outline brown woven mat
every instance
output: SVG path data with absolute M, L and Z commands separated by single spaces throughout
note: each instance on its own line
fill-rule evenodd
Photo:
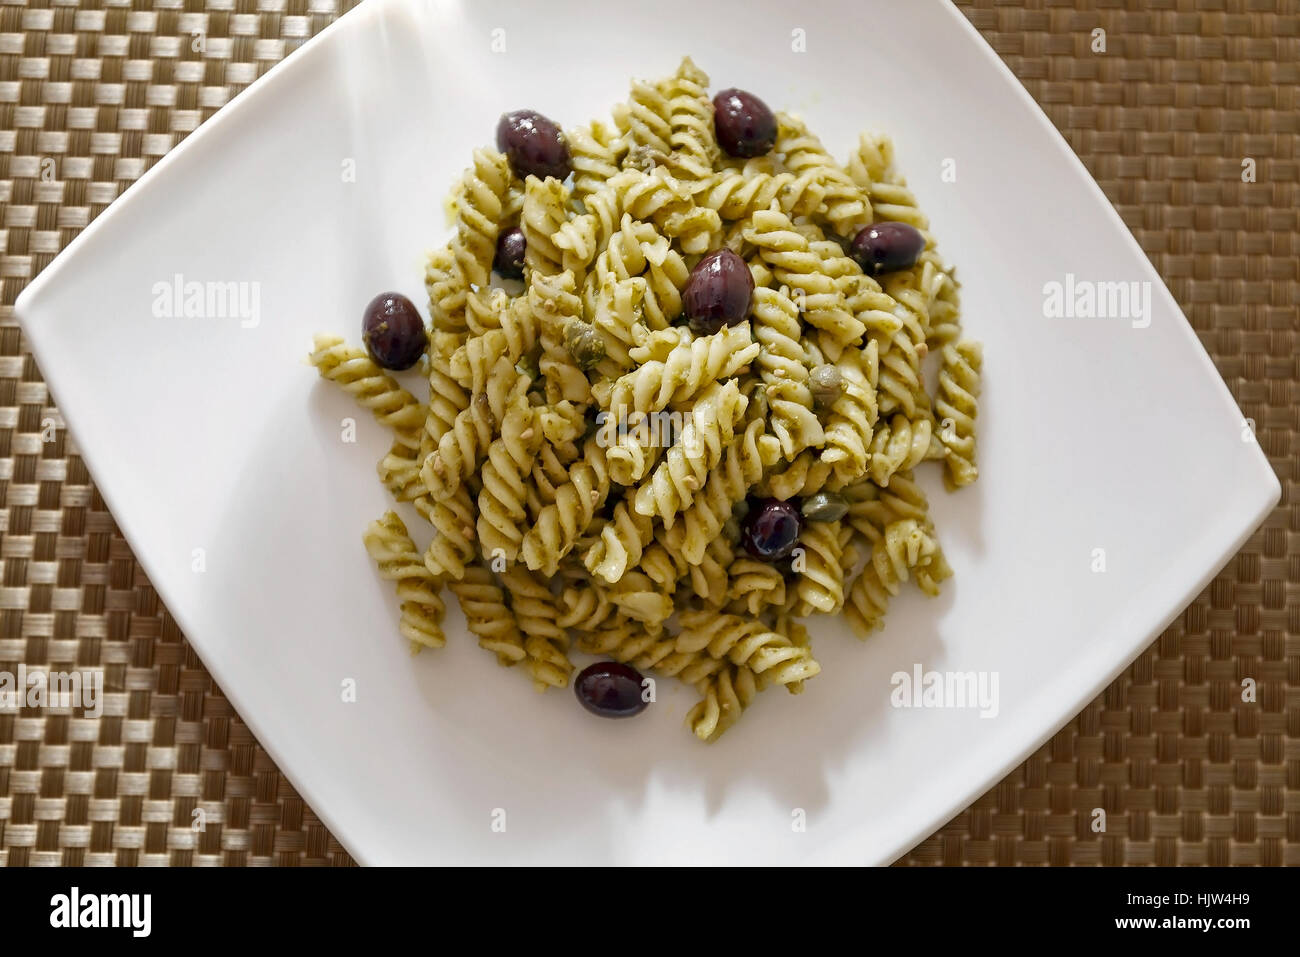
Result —
M 959 0 L 959 5 L 1014 70 L 1085 161 L 1162 273 L 1248 416 L 1285 486 L 1283 504 L 1213 584 L 1127 673 L 1015 772 L 904 859 L 906 863 L 1300 864 L 1300 507 L 1294 504 L 1300 478 L 1300 227 L 1297 165 L 1300 13 L 1296 0 L 1023 0 Z M 138 567 L 70 442 L 12 317 L 12 304 L 23 285 L 136 177 L 241 88 L 348 7 L 351 0 L 201 0 L 60 3 L 0 0 L 0 670 L 104 668 L 105 715 L 96 721 L 38 709 L 0 715 L 0 859 L 9 864 L 345 864 L 351 860 L 286 782 L 206 673 Z M 1258 680 L 1258 702 L 1240 701 L 1244 676 Z M 1089 828 L 1096 807 L 1108 811 L 1104 835 Z M 1242 183 L 1242 163 L 1253 158 L 1256 182 Z M 197 807 L 208 817 L 202 834 L 190 828 Z M 1105 52 L 1094 52 L 1096 28 L 1105 30 Z

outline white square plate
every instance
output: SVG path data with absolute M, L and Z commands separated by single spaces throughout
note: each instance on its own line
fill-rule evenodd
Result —
M 171 152 L 82 234 L 20 296 L 16 310 L 99 487 L 153 583 L 240 714 L 328 826 L 361 862 L 889 862 L 979 795 L 1095 696 L 1201 590 L 1279 499 L 1279 486 L 1202 347 L 1113 208 L 1016 80 L 955 9 L 936 0 L 807 3 L 671 0 L 599 8 L 573 0 L 533 3 L 369 1 L 290 57 Z M 565 691 L 542 696 L 475 647 L 453 609 L 447 648 L 411 659 L 397 633 L 393 591 L 376 577 L 359 535 L 388 505 L 374 472 L 385 437 L 303 361 L 313 331 L 337 331 L 357 341 L 361 308 L 378 290 L 399 289 L 421 304 L 423 253 L 446 238 L 442 200 L 475 146 L 491 142 L 500 112 L 530 106 L 571 125 L 607 115 L 633 76 L 665 76 L 686 52 L 721 86 L 752 88 L 776 108 L 801 112 L 837 155 L 845 155 L 864 127 L 885 130 L 960 279 L 968 333 L 986 343 L 980 483 L 949 497 L 930 478 L 936 525 L 956 575 L 936 601 L 909 590 L 893 604 L 885 632 L 860 645 L 840 620 L 817 626 L 822 673 L 799 699 L 760 700 L 719 744 L 702 746 L 680 724 L 694 694 L 664 685 L 659 704 L 635 722 L 593 721 Z M 1066 278 L 1152 283 L 1150 323 L 1044 318 L 1044 284 Z M 891 708 L 891 674 L 925 670 L 998 672 L 999 713 Z M 154 317 L 155 285 L 187 281 L 259 283 L 258 320 Z M 358 415 L 359 441 L 340 442 L 340 419 Z M 807 52 L 792 51 L 793 30 L 805 30 Z M 356 681 L 356 703 L 341 700 L 344 680 Z M 1105 549 L 1106 572 L 1094 573 L 1094 549 Z M 939 176 L 951 158 L 957 182 Z

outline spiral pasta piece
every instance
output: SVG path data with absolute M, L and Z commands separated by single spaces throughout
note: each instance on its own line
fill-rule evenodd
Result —
M 890 273 L 883 277 L 883 289 L 904 310 L 911 313 L 920 335 L 913 335 L 913 341 L 919 350 L 924 343 L 923 355 L 928 352 L 932 321 L 931 312 L 941 290 L 951 278 L 939 268 L 933 259 L 923 254 L 922 258 L 911 268 Z
M 664 248 L 647 249 L 647 270 L 642 276 L 646 283 L 646 290 L 643 305 L 643 317 L 646 327 L 653 332 L 668 329 L 679 317 L 682 311 L 682 291 L 689 278 L 690 270 L 680 252 L 670 247 Z
M 939 438 L 945 450 L 945 477 L 947 486 L 952 489 L 971 484 L 979 476 L 975 460 L 976 418 L 982 363 L 982 347 L 968 340 L 963 340 L 943 347 L 935 414 L 940 421 Z
M 362 349 L 346 345 L 340 337 L 319 334 L 314 337 L 314 348 L 308 359 L 323 378 L 333 381 L 351 395 L 363 407 L 371 411 L 377 421 L 391 429 L 408 444 L 418 447 L 418 435 L 426 414 L 418 400 L 376 365 Z
M 618 615 L 618 610 L 603 588 L 593 583 L 586 583 L 580 587 L 570 586 L 563 589 L 558 597 L 559 612 L 557 618 L 557 624 L 560 628 L 587 631 L 594 631 L 601 628 Z
M 438 578 L 459 580 L 464 577 L 466 566 L 474 557 L 474 508 L 467 488 L 461 486 L 450 498 L 437 500 L 427 496 L 413 503 L 434 529 L 434 535 L 424 555 L 424 562 L 429 571 Z
M 614 383 L 603 406 L 622 417 L 633 411 L 648 413 L 665 409 L 670 403 L 690 400 L 714 382 L 731 376 L 757 357 L 760 346 L 751 341 L 749 323 L 726 327 L 712 335 L 696 337 L 684 328 L 678 329 L 680 346 L 669 352 L 664 360 L 649 359 Z M 640 361 L 634 349 L 629 354 L 634 361 Z
M 640 483 L 657 463 L 664 448 L 672 444 L 672 414 L 631 412 L 616 428 L 606 454 L 611 480 L 619 484 L 629 486 Z M 607 421 L 612 413 L 602 412 L 598 414 L 598 424 Z
M 823 271 L 823 258 L 811 248 L 809 240 L 797 230 L 788 216 L 778 210 L 767 210 L 754 213 L 744 234 L 746 240 L 754 245 L 763 261 L 771 270 L 777 282 L 787 286 L 808 323 L 827 334 L 841 349 L 860 341 L 865 331 L 865 325 L 846 309 L 843 292 L 835 278 Z
M 672 597 L 661 592 L 650 577 L 643 572 L 629 571 L 607 590 L 608 597 L 624 616 L 654 628 L 661 625 L 674 613 Z
M 808 384 L 809 370 L 807 352 L 801 344 L 802 329 L 797 308 L 784 287 L 778 290 L 756 284 L 751 307 L 753 334 L 760 347 L 755 363 L 766 389 L 772 434 L 779 440 L 784 457 L 791 460 L 806 448 L 822 446 L 825 438 L 823 426 L 814 409 L 812 392 Z
M 927 339 L 927 345 L 930 351 L 937 350 L 961 337 L 960 314 L 960 299 L 957 281 L 950 270 L 943 273 L 930 308 L 930 322 Z
M 874 281 L 865 275 L 859 265 L 845 254 L 839 241 L 826 239 L 815 225 L 807 223 L 804 227 L 810 233 L 809 250 L 820 258 L 823 273 L 831 279 L 840 294 L 843 307 L 857 322 L 852 328 L 856 330 L 859 324 L 864 330 L 887 328 L 895 331 L 902 323 L 892 312 L 884 313 L 884 307 L 894 308 L 896 304 Z M 819 329 L 815 334 L 819 347 L 829 361 L 838 362 L 845 351 L 858 341 L 856 337 L 850 340 L 835 329 Z
M 938 550 L 936 542 L 919 523 L 912 519 L 903 519 L 886 526 L 880 539 L 875 542 L 867 565 L 851 585 L 844 608 L 845 614 L 856 633 L 863 639 L 881 626 L 890 596 L 897 594 L 901 583 L 908 580 L 909 572 L 919 566 L 930 564 Z
M 763 464 L 758 451 L 758 436 L 762 434 L 764 422 L 757 420 L 749 424 L 740 440 L 729 448 L 719 466 L 710 473 L 703 487 L 690 506 L 681 513 L 680 520 L 664 532 L 664 544 L 690 563 L 699 563 L 710 541 L 718 535 L 731 515 L 734 505 L 745 497 L 747 490 L 762 476 Z
M 655 540 L 644 549 L 639 568 L 666 594 L 675 594 L 680 580 L 689 573 L 689 567 L 685 559 L 675 547 L 660 540 L 663 536 L 662 527 L 656 527 L 654 534 Z
M 698 689 L 702 699 L 687 713 L 686 723 L 698 738 L 707 742 L 715 741 L 727 730 L 732 727 L 757 694 L 758 688 L 755 676 L 747 667 L 730 665 L 698 684 Z
M 575 645 L 581 651 L 629 664 L 641 671 L 653 671 L 666 677 L 675 677 L 688 684 L 696 685 L 729 666 L 704 654 L 678 652 L 674 638 L 654 629 L 649 629 L 642 623 L 617 615 L 609 621 L 580 635 Z
M 594 260 L 591 273 L 586 280 L 583 296 L 585 311 L 599 327 L 603 315 L 620 321 L 620 327 L 627 327 L 634 320 L 652 331 L 667 329 L 681 312 L 681 291 L 689 277 L 689 270 L 682 256 L 652 224 L 637 221 L 625 213 L 618 230 L 610 235 L 607 245 Z M 636 341 L 627 334 L 617 335 L 611 356 L 617 368 L 614 375 L 627 369 L 627 349 Z M 624 299 L 620 300 L 616 292 L 624 289 Z M 624 284 L 635 279 L 630 288 Z
M 632 84 L 628 102 L 615 108 L 615 122 L 629 145 L 629 151 L 624 160 L 625 165 L 644 170 L 647 165 L 667 156 L 671 151 L 672 126 L 670 117 L 671 109 L 668 99 L 656 84 L 636 79 Z
M 734 379 L 722 384 L 712 384 L 697 397 L 679 439 L 667 452 L 648 480 L 637 489 L 634 495 L 635 510 L 644 516 L 661 518 L 666 528 L 671 528 L 678 512 L 692 504 L 696 491 L 703 487 L 709 472 L 717 466 L 725 450 L 732 442 L 748 403 Z
M 537 318 L 524 302 L 524 307 L 513 306 L 503 309 L 499 314 L 503 324 L 497 329 L 488 329 L 480 335 L 471 335 L 451 357 L 450 372 L 458 384 L 474 391 L 482 391 L 486 388 L 487 375 L 501 357 L 506 359 L 512 368 L 537 342 Z M 477 293 L 471 293 L 471 299 L 476 298 Z
M 452 246 L 458 271 L 467 286 L 482 288 L 487 286 L 495 251 L 504 198 L 511 181 L 510 167 L 504 155 L 492 149 L 479 149 L 474 152 L 472 167 L 465 172 L 456 200 L 456 233 Z
M 370 525 L 363 536 L 366 549 L 376 563 L 381 577 L 396 582 L 400 608 L 399 631 L 409 641 L 413 654 L 424 648 L 439 648 L 446 644 L 442 628 L 445 606 L 438 594 L 440 584 L 425 566 L 401 519 L 393 511 L 387 511 L 383 517 Z
M 738 557 L 730 566 L 727 596 L 729 603 L 727 610 L 733 614 L 747 614 L 757 617 L 766 607 L 785 605 L 786 583 L 780 570 L 771 564 L 746 557 Z
M 789 172 L 774 173 L 748 168 L 742 170 L 725 168 L 714 173 L 705 181 L 696 195 L 696 203 L 717 211 L 721 219 L 727 221 L 746 220 L 758 211 L 770 209 L 774 206 L 788 216 L 807 216 L 819 207 L 826 193 L 815 170 L 798 176 Z
M 485 372 L 496 359 L 504 355 L 508 358 L 512 366 L 533 349 L 537 342 L 537 317 L 524 299 L 510 301 L 503 290 L 492 290 L 490 297 L 483 297 L 479 292 L 471 292 L 469 302 L 479 302 L 487 298 L 493 302 L 492 314 L 497 324 L 495 328 L 488 328 L 467 338 L 451 357 L 449 371 L 459 384 L 467 389 L 482 388 Z
M 841 563 L 842 551 L 840 522 L 807 522 L 800 535 L 798 549 L 802 549 L 801 562 L 796 564 L 796 570 L 799 574 L 796 587 L 799 602 L 794 613 L 803 617 L 814 613 L 835 614 L 844 606 L 844 573 Z
M 786 113 L 777 113 L 778 130 L 775 148 L 777 152 L 784 154 L 785 164 L 795 175 L 811 169 L 816 171 L 825 192 L 824 205 L 824 219 L 839 236 L 852 239 L 861 228 L 871 224 L 873 219 L 871 206 L 866 194 L 826 151 L 817 137 L 809 132 L 802 121 Z
M 567 131 L 566 138 L 570 154 L 570 160 L 574 173 L 573 196 L 584 202 L 603 188 L 618 172 L 629 147 L 622 137 L 602 123 L 594 122 L 588 126 Z
M 841 578 L 844 582 L 849 581 L 852 571 L 857 565 L 861 556 L 857 545 L 858 533 L 851 523 L 841 520 L 839 537 Z
M 941 582 L 952 576 L 953 572 L 946 559 L 941 548 L 936 541 L 934 553 L 930 556 L 929 561 L 919 564 L 914 570 L 914 579 L 918 587 L 925 594 L 933 597 L 939 594 Z M 928 528 L 928 533 L 933 534 L 933 528 Z
M 640 564 L 644 551 L 653 539 L 654 519 L 637 513 L 625 499 L 615 506 L 613 517 L 602 526 L 598 540 L 587 549 L 583 556 L 584 566 L 594 575 L 611 584 L 618 582 L 628 570 Z
M 758 484 L 756 490 L 762 496 L 786 500 L 811 495 L 826 488 L 832 477 L 832 465 L 824 461 L 818 451 L 806 450 L 789 463 L 771 470 Z
M 593 297 L 593 304 L 590 311 L 593 326 L 601 333 L 605 348 L 605 361 L 597 370 L 607 375 L 621 375 L 634 366 L 628 351 L 634 347 L 639 332 L 644 331 L 643 306 L 646 290 L 645 279 L 638 277 L 616 280 L 609 275 Z
M 421 452 L 425 453 L 425 444 L 436 445 L 443 435 L 453 427 L 456 417 L 469 403 L 469 394 L 453 377 L 450 370 L 451 354 L 430 346 L 429 395 L 424 423 L 425 436 L 421 436 Z M 435 333 L 435 342 L 441 334 Z
M 878 427 L 871 441 L 870 475 L 873 481 L 880 486 L 888 485 L 895 473 L 913 468 L 927 457 L 933 437 L 932 422 L 927 414 L 912 420 L 901 414 L 896 414 Z
M 893 475 L 888 486 L 882 487 L 870 481 L 845 489 L 844 494 L 851 502 L 845 521 L 872 544 L 883 535 L 884 528 L 893 522 L 905 519 L 914 520 L 927 530 L 932 530 L 927 497 L 909 470 L 903 470 Z
M 734 549 L 730 541 L 724 536 L 712 540 L 708 545 L 700 562 L 689 566 L 691 588 L 695 596 L 708 607 L 715 609 L 721 609 L 728 599 L 729 569 L 735 559 Z
M 481 473 L 482 488 L 478 496 L 477 532 L 481 552 L 487 557 L 512 561 L 516 559 L 523 536 L 522 524 L 527 517 L 525 477 L 530 474 L 542 437 L 536 409 L 531 407 L 522 395 L 513 401 L 503 419 L 499 436 L 490 444 Z
M 774 684 L 784 685 L 814 677 L 821 669 L 808 648 L 798 647 L 788 638 L 768 629 L 760 622 L 738 616 L 703 609 L 682 612 L 680 616 L 681 630 L 677 636 L 678 650 L 687 652 L 704 649 L 713 658 L 724 658 L 736 665 L 743 665 L 753 672 L 760 689 Z
M 609 491 L 609 481 L 602 444 L 594 437 L 586 443 L 583 457 L 569 470 L 567 483 L 556 490 L 554 503 L 544 508 L 533 527 L 524 535 L 521 552 L 529 569 L 551 576 L 557 570 L 559 561 L 571 550 L 592 521 L 596 508 L 602 505 Z
M 607 243 L 611 235 L 618 229 L 625 212 L 625 202 L 628 191 L 632 184 L 638 181 L 641 174 L 633 170 L 620 172 L 607 179 L 604 188 L 583 198 L 585 212 L 568 220 L 559 227 L 552 237 L 552 241 L 561 252 L 563 267 L 578 276 L 582 275 Z
M 959 297 L 951 269 L 943 263 L 936 250 L 934 238 L 930 233 L 928 220 L 919 208 L 915 197 L 894 165 L 894 151 L 892 141 L 882 134 L 863 134 L 847 168 L 852 179 L 868 191 L 880 219 L 907 223 L 920 231 L 927 243 L 916 265 L 897 274 L 893 280 L 894 292 L 911 287 L 919 293 L 917 297 L 899 296 L 905 300 L 910 299 L 910 306 L 919 311 L 924 307 L 927 342 L 932 349 L 940 348 L 960 337 Z
M 499 329 L 501 325 L 501 312 L 508 307 L 510 299 L 503 289 L 471 289 L 466 293 L 465 304 L 465 315 L 466 333 L 455 334 L 459 339 L 465 336 L 477 337 L 490 330 Z M 458 348 L 463 347 L 463 341 L 458 343 Z
M 531 176 L 526 179 L 520 226 L 526 240 L 525 265 L 529 275 L 553 275 L 564 271 L 562 251 L 555 244 L 553 236 L 567 220 L 568 188 L 561 182 L 551 177 L 541 180 Z
M 589 313 L 593 309 L 592 292 L 605 284 L 639 276 L 646 270 L 648 254 L 662 259 L 668 248 L 668 241 L 661 236 L 652 224 L 642 222 L 625 213 L 620 221 L 619 228 L 611 235 L 603 250 L 596 256 L 591 265 L 591 274 L 587 277 L 584 303 Z
M 532 311 L 538 332 L 541 351 L 538 366 L 545 382 L 545 390 L 548 403 L 553 404 L 563 401 L 586 403 L 591 388 L 586 375 L 573 358 L 566 345 L 564 332 L 569 322 L 583 318 L 582 302 L 576 292 L 577 284 L 573 273 L 567 270 L 554 276 L 535 275 L 531 277 L 527 297 L 528 308 Z
M 397 502 L 412 501 L 425 493 L 426 489 L 420 475 L 420 449 L 409 446 L 405 438 L 397 438 L 390 449 L 377 464 L 377 472 L 381 482 Z
M 678 175 L 689 181 L 703 181 L 709 178 L 720 155 L 714 128 L 713 105 L 706 91 L 709 81 L 707 74 L 700 70 L 689 57 L 684 57 L 675 73 L 659 84 L 661 93 L 667 101 L 670 130 L 669 142 L 672 152 L 671 157 Z
M 898 303 L 882 289 L 877 280 L 860 272 L 840 278 L 839 285 L 844 296 L 845 306 L 864 326 L 870 337 L 889 343 L 902 327 L 903 321 L 898 314 Z
M 425 461 L 421 469 L 421 476 L 430 494 L 437 498 L 445 498 L 455 493 L 465 479 L 476 470 L 493 439 L 498 424 L 504 417 L 507 404 L 512 396 L 520 394 L 528 381 L 520 376 L 507 356 L 502 355 L 487 368 L 487 356 L 475 371 L 476 387 L 470 404 L 458 414 L 451 429 L 442 435 L 435 450 Z
M 554 404 L 544 405 L 537 408 L 537 418 L 543 439 L 554 446 L 559 445 L 570 445 L 584 436 L 586 427 L 585 405 L 572 402 L 568 400 L 562 400 Z
M 468 287 L 457 262 L 455 251 L 448 246 L 431 253 L 426 261 L 424 285 L 429 298 L 429 308 L 435 330 L 453 333 L 463 333 L 467 328 L 465 315 Z
M 846 173 L 861 188 L 869 191 L 873 183 L 883 179 L 887 168 L 892 166 L 893 148 L 892 141 L 883 134 L 872 132 L 864 132 L 860 134 L 858 143 L 845 168 Z M 881 220 L 889 220 L 888 216 L 880 215 Z
M 519 629 L 523 635 L 526 657 L 523 664 L 538 690 L 543 691 L 550 687 L 566 687 L 573 667 L 567 653 L 570 641 L 568 632 L 557 624 L 560 612 L 555 598 L 546 584 L 524 568 L 514 565 L 502 574 L 501 578 Z
M 559 445 L 544 442 L 534 463 L 531 477 L 532 481 L 528 491 L 527 507 L 531 523 L 535 523 L 542 510 L 555 502 L 557 490 L 568 483 L 568 468 L 578 459 L 579 454 L 574 443 Z
M 683 253 L 689 255 L 702 254 L 717 246 L 722 233 L 721 220 L 716 210 L 695 204 L 689 187 L 674 177 L 660 166 L 649 173 L 639 173 L 627 180 L 623 203 L 624 210 L 638 220 L 651 221 L 667 236 L 677 240 Z
M 504 666 L 516 664 L 526 657 L 522 635 L 506 602 L 504 593 L 489 570 L 478 564 L 466 565 L 462 579 L 447 583 L 465 615 L 469 631 L 477 638 L 480 647 L 495 654 L 499 663 Z
M 869 339 L 877 344 L 879 355 L 878 406 L 882 414 L 901 412 L 911 419 L 917 415 L 918 408 L 926 404 L 925 389 L 921 374 L 921 362 L 928 350 L 923 329 L 916 314 L 900 304 L 895 310 L 895 316 L 900 319 L 899 330 L 890 335 L 874 332 L 869 334 Z
M 830 465 L 840 482 L 853 480 L 865 474 L 870 462 L 869 451 L 874 435 L 873 431 L 878 415 L 875 391 L 857 359 L 858 353 L 847 353 L 838 365 L 845 392 L 832 406 L 827 420 L 825 450 L 820 459 Z
M 928 230 L 928 220 L 919 210 L 915 198 L 907 188 L 906 183 L 895 168 L 895 152 L 892 140 L 886 134 L 866 132 L 860 136 L 855 153 L 850 157 L 846 170 L 851 180 L 868 192 L 878 220 L 906 222 L 924 233 Z

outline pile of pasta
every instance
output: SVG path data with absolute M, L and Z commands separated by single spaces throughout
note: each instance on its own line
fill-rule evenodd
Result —
M 687 58 L 673 75 L 656 82 L 635 82 L 612 122 L 565 130 L 573 171 L 571 181 L 515 177 L 505 156 L 489 147 L 477 150 L 451 201 L 456 234 L 428 259 L 426 279 L 432 323 L 427 353 L 428 397 L 418 399 L 355 347 L 334 336 L 318 336 L 310 359 L 322 375 L 348 390 L 394 437 L 378 473 L 396 500 L 410 505 L 434 530 L 428 548 L 418 548 L 395 511 L 374 522 L 363 537 L 383 577 L 397 583 L 401 632 L 415 650 L 443 646 L 444 588 L 457 598 L 472 635 L 505 666 L 519 666 L 542 689 L 569 684 L 574 650 L 630 664 L 644 673 L 680 678 L 700 694 L 686 723 L 704 741 L 720 736 L 763 689 L 778 685 L 795 694 L 820 670 L 800 616 L 842 613 L 863 637 L 880 626 L 889 599 L 909 579 L 930 595 L 950 573 L 913 470 L 929 459 L 941 463 L 950 489 L 976 480 L 975 421 L 982 350 L 960 336 L 958 289 L 883 135 L 863 134 L 846 165 L 838 163 L 798 118 L 782 113 L 772 154 L 751 160 L 730 159 L 717 148 L 706 76 Z M 746 504 L 757 497 L 798 498 L 833 490 L 850 504 L 842 520 L 805 522 L 791 570 L 749 557 L 738 541 Z M 724 245 L 744 259 L 756 281 L 748 321 L 697 336 L 681 319 L 683 290 L 695 261 Z M 872 279 L 845 253 L 845 242 L 874 220 L 906 222 L 922 232 L 927 244 L 915 266 Z M 524 288 L 511 293 L 490 275 L 497 237 L 517 225 L 527 241 Z M 584 370 L 566 344 L 575 322 L 589 323 L 604 338 L 604 359 Z M 835 364 L 846 388 L 830 409 L 817 409 L 808 382 L 812 366 Z M 685 424 L 676 437 L 646 426 L 666 412 Z M 938 353 L 934 395 L 926 390 L 923 359 Z

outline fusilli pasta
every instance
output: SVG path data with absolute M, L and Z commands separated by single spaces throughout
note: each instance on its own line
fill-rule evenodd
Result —
M 710 100 L 708 77 L 688 58 L 667 78 L 635 82 L 612 120 L 550 132 L 536 113 L 529 136 L 552 136 L 558 162 L 537 165 L 518 150 L 477 149 L 449 199 L 452 238 L 427 256 L 424 278 L 431 320 L 418 370 L 428 383 L 420 399 L 380 365 L 384 357 L 323 334 L 315 338 L 309 362 L 388 427 L 391 445 L 377 466 L 383 485 L 427 521 L 433 535 L 422 553 L 395 512 L 387 512 L 362 535 L 381 577 L 397 584 L 400 633 L 415 651 L 445 644 L 443 586 L 459 601 L 470 634 L 504 666 L 518 666 L 540 690 L 570 684 L 575 650 L 686 683 L 699 695 L 685 720 L 698 739 L 716 741 L 770 685 L 798 693 L 820 670 L 803 616 L 842 614 L 862 637 L 880 627 L 890 599 L 908 579 L 931 595 L 951 573 L 915 472 L 928 461 L 941 462 L 949 490 L 976 480 L 976 421 L 983 363 L 982 348 L 961 335 L 959 288 L 883 134 L 864 134 L 842 167 L 800 118 L 777 112 L 773 129 L 736 132 L 725 121 L 733 94 Z M 861 250 L 870 223 L 898 223 L 913 250 L 886 269 Z M 493 274 L 498 241 L 511 253 L 500 260 L 510 283 Z

